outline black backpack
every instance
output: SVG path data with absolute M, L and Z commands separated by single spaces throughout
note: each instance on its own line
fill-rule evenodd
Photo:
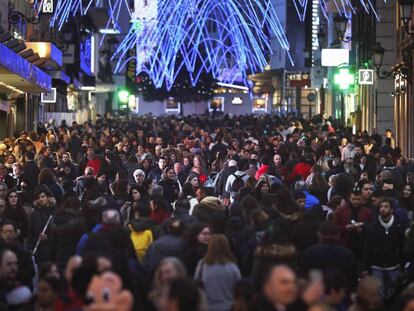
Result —
M 231 186 L 231 194 L 232 198 L 235 198 L 238 193 L 239 193 L 240 189 L 244 187 L 245 185 L 245 183 L 243 179 L 245 175 L 246 174 L 240 175 L 233 174 L 233 175 L 235 178 Z

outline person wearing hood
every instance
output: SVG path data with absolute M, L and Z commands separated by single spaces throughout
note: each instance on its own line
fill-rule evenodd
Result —
M 47 227 L 45 232 L 43 232 L 46 225 L 50 217 L 54 214 L 56 207 L 56 201 L 50 191 L 45 186 L 38 186 L 34 196 L 35 200 L 33 204 L 34 210 L 30 216 L 29 227 L 28 242 L 29 248 L 33 251 L 35 248 L 37 241 L 40 241 L 39 245 L 35 254 L 36 262 L 40 263 L 48 260 L 51 243 L 51 231 L 50 226 Z

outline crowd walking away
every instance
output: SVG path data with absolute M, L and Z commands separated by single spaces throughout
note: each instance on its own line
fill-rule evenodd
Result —
M 38 124 L 36 131 L 18 133 L 0 142 L 0 310 L 73 311 L 135 310 L 154 311 L 377 311 L 383 310 L 414 311 L 414 159 L 407 158 L 395 142 L 392 131 L 353 131 L 322 115 L 303 120 L 294 115 L 194 116 L 171 116 L 155 117 L 149 115 L 125 120 L 103 118 L 81 124 L 51 121 Z

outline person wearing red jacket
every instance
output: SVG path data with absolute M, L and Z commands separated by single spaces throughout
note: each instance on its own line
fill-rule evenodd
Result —
M 266 174 L 270 166 L 271 162 L 271 158 L 268 154 L 264 154 L 261 163 L 262 161 L 262 164 L 257 171 L 255 175 L 255 179 L 258 180 L 262 175 Z
M 347 202 L 336 210 L 333 221 L 340 229 L 340 242 L 352 250 L 358 259 L 361 259 L 363 250 L 364 232 L 364 226 L 373 220 L 373 215 L 372 211 L 361 204 L 362 196 L 360 189 L 354 189 L 350 194 Z
M 306 180 L 309 175 L 311 174 L 312 162 L 308 157 L 302 156 L 300 159 L 299 163 L 296 164 L 293 169 L 289 179 L 292 184 L 299 179 L 304 180 Z
M 151 212 L 149 218 L 155 222 L 156 224 L 161 225 L 166 219 L 170 218 L 170 214 L 167 210 L 167 204 L 163 196 L 159 195 L 153 195 L 150 202 L 151 208 Z

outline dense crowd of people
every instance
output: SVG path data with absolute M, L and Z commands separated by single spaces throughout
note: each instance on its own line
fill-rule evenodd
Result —
M 0 143 L 0 306 L 9 310 L 132 310 L 185 311 L 266 311 L 391 310 L 414 311 L 414 231 L 413 222 L 414 200 L 414 160 L 403 157 L 389 129 L 384 133 L 360 131 L 355 133 L 319 115 L 307 120 L 293 116 L 257 115 L 212 117 L 200 116 L 139 117 L 126 121 L 103 118 L 90 122 L 55 125 L 53 120 L 39 125 L 33 133 L 22 132 Z

